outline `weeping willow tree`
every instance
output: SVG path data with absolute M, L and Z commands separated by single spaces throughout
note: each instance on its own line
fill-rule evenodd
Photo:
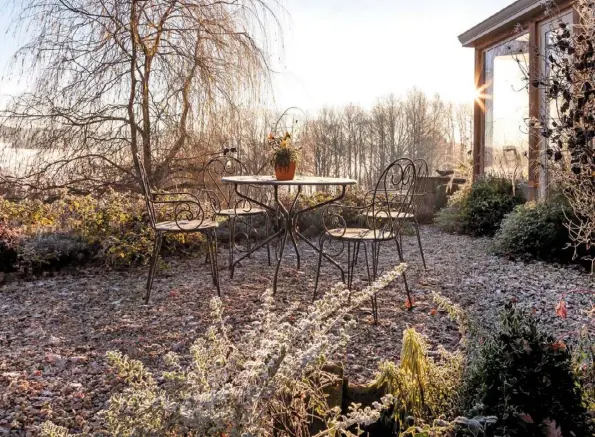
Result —
M 256 0 L 33 0 L 25 2 L 9 0 L 14 16 L 15 33 L 22 32 L 28 40 L 13 56 L 12 73 L 26 78 L 27 91 L 10 99 L 0 115 L 4 137 L 36 151 L 35 159 L 17 175 L 3 178 L 4 182 L 16 182 L 31 188 L 75 187 L 90 190 L 111 186 L 130 187 L 136 182 L 139 156 L 155 186 L 161 185 L 181 166 L 181 157 L 195 156 L 203 138 L 201 134 L 210 130 L 214 113 L 231 112 L 242 102 L 258 100 L 270 82 L 271 34 L 280 37 L 277 4 Z

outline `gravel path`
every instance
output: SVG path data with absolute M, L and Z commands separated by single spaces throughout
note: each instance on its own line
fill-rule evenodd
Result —
M 29 281 L 8 283 L 0 291 L 0 435 L 36 435 L 39 424 L 49 419 L 72 430 L 100 434 L 103 419 L 97 414 L 104 406 L 111 392 L 122 388 L 105 364 L 104 357 L 107 350 L 120 350 L 156 369 L 162 365 L 160 357 L 171 349 L 183 353 L 208 324 L 208 300 L 216 294 L 203 258 L 168 260 L 168 268 L 157 273 L 151 305 L 141 305 L 147 268 L 135 268 L 120 272 L 88 267 L 76 273 Z M 399 359 L 402 330 L 411 325 L 427 336 L 433 346 L 441 344 L 450 349 L 456 348 L 460 338 L 457 327 L 442 312 L 435 312 L 429 292 L 436 291 L 458 303 L 481 325 L 488 328 L 496 322 L 499 309 L 511 299 L 534 312 L 543 324 L 557 334 L 578 328 L 589 322 L 584 310 L 590 308 L 589 296 L 572 292 L 567 297 L 568 319 L 556 318 L 555 306 L 565 292 L 594 290 L 592 278 L 578 269 L 558 267 L 542 263 L 526 263 L 504 260 L 488 254 L 488 240 L 444 234 L 432 227 L 424 227 L 422 237 L 429 269 L 423 272 L 414 236 L 405 236 L 405 253 L 410 265 L 408 279 L 413 290 L 415 309 L 407 312 L 402 281 L 397 280 L 379 296 L 380 324 L 374 327 L 369 307 L 358 310 L 359 327 L 344 359 L 350 379 L 362 382 L 373 377 L 379 361 Z M 222 270 L 222 293 L 227 315 L 234 328 L 241 329 L 253 316 L 263 289 L 271 285 L 273 268 L 267 266 L 266 253 L 262 252 L 242 264 L 232 281 Z M 311 301 L 317 257 L 304 247 L 302 271 L 293 269 L 294 254 L 290 251 L 282 273 L 277 299 L 279 311 L 283 311 L 288 302 L 298 302 L 303 309 Z M 384 270 L 395 264 L 396 252 L 392 244 L 382 248 L 381 261 Z M 340 279 L 337 270 L 324 265 L 321 290 Z M 362 268 L 359 272 L 358 285 L 364 278 Z M 220 253 L 221 264 L 226 258 L 226 251 Z

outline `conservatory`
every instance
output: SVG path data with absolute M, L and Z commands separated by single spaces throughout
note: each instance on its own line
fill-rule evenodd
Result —
M 547 173 L 547 140 L 540 137 L 538 129 L 530 120 L 538 120 L 544 124 L 552 123 L 554 103 L 546 101 L 544 88 L 528 86 L 532 81 L 548 73 L 548 47 L 554 34 L 561 25 L 572 26 L 578 19 L 570 1 L 519 0 L 460 35 L 459 39 L 463 46 L 475 49 L 475 74 L 476 94 L 474 108 L 473 172 L 475 177 L 485 174 L 510 177 L 525 182 L 530 198 L 546 195 L 548 182 Z

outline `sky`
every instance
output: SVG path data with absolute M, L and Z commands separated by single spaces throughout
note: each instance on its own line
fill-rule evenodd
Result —
M 351 103 L 370 108 L 378 98 L 391 94 L 402 95 L 415 86 L 429 94 L 439 93 L 443 99 L 458 102 L 471 102 L 473 98 L 473 49 L 461 47 L 457 36 L 512 2 L 512 0 L 283 0 L 287 13 L 283 21 L 284 51 L 275 64 L 277 71 L 273 76 L 273 94 L 277 108 L 296 106 L 307 111 L 315 111 L 323 106 L 341 106 Z M 10 21 L 9 13 L 0 7 L 0 96 L 22 90 L 17 77 L 7 77 L 4 67 L 19 44 L 6 31 Z
M 294 105 L 309 109 L 329 105 L 343 105 L 354 102 L 368 108 L 380 97 L 393 93 L 401 95 L 414 86 L 430 94 L 438 93 L 445 99 L 460 102 L 471 102 L 474 96 L 473 77 L 473 49 L 461 47 L 457 36 L 508 5 L 513 0 L 288 0 L 286 7 L 290 16 L 290 22 L 285 33 L 285 68 L 275 79 L 275 94 L 279 107 Z

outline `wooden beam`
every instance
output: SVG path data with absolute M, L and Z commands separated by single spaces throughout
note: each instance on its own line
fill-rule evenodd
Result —
M 484 110 L 485 106 L 485 100 L 478 95 L 474 101 L 473 136 L 473 178 L 474 182 L 483 172 L 484 168 L 484 154 L 485 118 Z M 480 49 L 475 49 L 475 89 L 480 89 L 484 81 L 484 52 Z
M 528 172 L 528 184 L 531 189 L 530 196 L 532 201 L 539 186 L 540 172 L 540 165 L 539 160 L 541 144 L 541 137 L 539 127 L 531 121 L 540 119 L 540 88 L 533 86 L 534 81 L 538 81 L 541 73 L 539 51 L 539 42 L 538 27 L 535 20 L 528 25 L 529 37 L 529 115 L 531 120 L 529 126 Z

